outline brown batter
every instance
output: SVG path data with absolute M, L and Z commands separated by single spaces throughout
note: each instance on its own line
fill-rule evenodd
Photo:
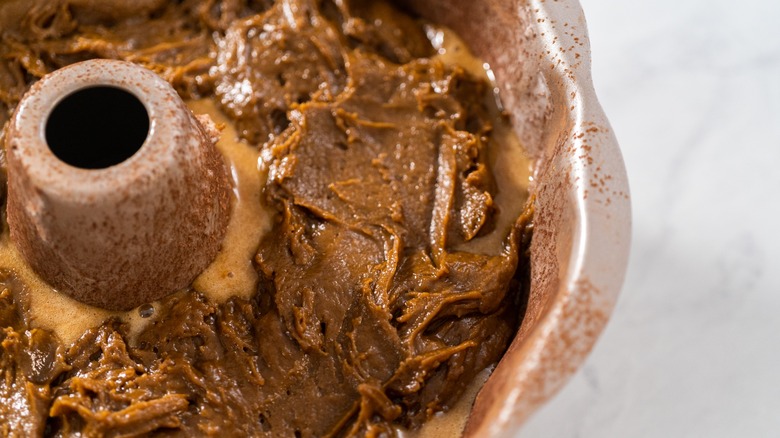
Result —
M 498 361 L 516 330 L 522 304 L 517 279 L 526 273 L 517 267 L 530 233 L 528 212 L 507 227 L 495 220 L 497 187 L 487 155 L 493 121 L 483 102 L 492 91 L 483 80 L 437 59 L 422 24 L 381 1 L 143 1 L 131 12 L 96 7 L 83 0 L 38 3 L 23 14 L 19 27 L 6 30 L 0 38 L 0 95 L 5 119 L 29 85 L 47 72 L 79 60 L 101 57 L 128 59 L 161 73 L 186 98 L 214 98 L 243 139 L 259 148 L 267 178 L 257 201 L 276 212 L 272 229 L 261 241 L 254 262 L 258 292 L 217 302 L 196 291 L 184 291 L 156 303 L 149 323 L 134 335 L 119 319 L 110 319 L 70 344 L 30 323 L 26 286 L 10 271 L 0 277 L 0 402 L 0 433 L 22 436 L 130 436 L 148 433 L 180 435 L 395 436 L 398 426 L 416 428 L 437 412 L 453 406 L 475 376 Z M 492 248 L 469 244 L 482 240 L 495 242 Z

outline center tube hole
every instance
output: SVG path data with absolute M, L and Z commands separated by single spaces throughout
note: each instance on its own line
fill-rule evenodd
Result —
M 96 86 L 79 90 L 67 96 L 55 106 L 47 120 L 45 130 L 46 140 L 52 153 L 64 162 L 72 166 L 84 169 L 104 169 L 121 163 L 133 156 L 143 145 L 148 135 L 150 123 L 148 112 L 142 102 L 128 91 L 113 86 Z

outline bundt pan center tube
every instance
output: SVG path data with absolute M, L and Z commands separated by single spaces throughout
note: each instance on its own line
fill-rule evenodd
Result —
M 122 61 L 94 60 L 75 64 L 51 73 L 35 84 L 18 105 L 10 124 L 6 142 L 8 165 L 8 221 L 12 240 L 33 269 L 54 288 L 82 302 L 110 310 L 128 310 L 186 287 L 216 256 L 227 227 L 230 205 L 230 184 L 226 166 L 214 145 L 220 134 L 208 118 L 196 118 L 168 83 L 148 69 Z

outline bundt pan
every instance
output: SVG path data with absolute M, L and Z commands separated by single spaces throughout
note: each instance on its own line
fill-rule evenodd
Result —
M 534 233 L 530 256 L 531 272 L 529 300 L 521 327 L 509 349 L 478 395 L 465 430 L 466 437 L 488 437 L 511 436 L 533 412 L 558 391 L 583 362 L 609 318 L 624 278 L 630 242 L 630 204 L 627 178 L 620 150 L 608 121 L 599 104 L 592 84 L 590 50 L 584 14 L 577 0 L 444 0 L 408 1 L 407 6 L 428 19 L 451 27 L 468 42 L 473 52 L 491 66 L 501 91 L 502 101 L 524 146 L 536 164 L 532 193 L 535 197 Z
M 537 408 L 558 391 L 584 360 L 609 318 L 625 274 L 630 238 L 630 205 L 626 173 L 618 145 L 593 89 L 590 70 L 590 51 L 584 16 L 577 0 L 402 0 L 407 8 L 434 22 L 451 27 L 467 41 L 475 54 L 490 64 L 501 91 L 502 101 L 526 150 L 535 163 L 534 181 L 531 188 L 535 201 L 534 235 L 530 251 L 530 292 L 522 324 L 511 346 L 477 397 L 465 430 L 467 437 L 495 437 L 512 435 Z M 141 2 L 109 2 L 127 5 L 128 13 Z M 105 3 L 81 0 L 85 3 L 100 5 Z

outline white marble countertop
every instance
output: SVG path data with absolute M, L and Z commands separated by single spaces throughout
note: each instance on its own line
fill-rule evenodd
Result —
M 780 170 L 780 0 L 658 0 L 654 1 L 582 0 L 590 29 L 595 87 L 621 144 L 631 185 L 634 219 L 633 244 L 627 280 L 613 318 L 586 363 L 569 384 L 518 433 L 518 437 L 602 438 L 619 437 L 780 437 Z

